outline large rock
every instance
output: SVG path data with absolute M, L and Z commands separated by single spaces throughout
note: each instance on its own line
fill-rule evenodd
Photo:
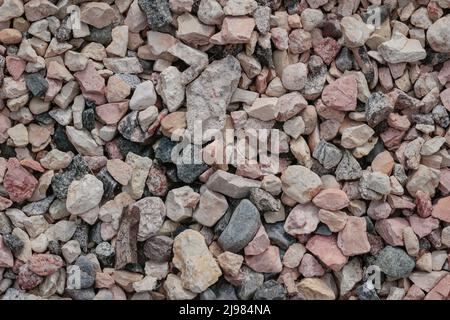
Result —
M 223 250 L 235 253 L 241 250 L 253 239 L 261 224 L 260 214 L 255 206 L 248 200 L 244 199 L 239 204 L 234 211 L 228 224 L 218 239 L 219 244 Z
M 197 79 L 187 86 L 186 91 L 187 121 L 187 129 L 191 134 L 195 134 L 194 129 L 202 133 L 203 140 L 209 140 L 220 130 L 224 127 L 226 114 L 226 109 L 237 86 L 241 75 L 241 69 L 239 61 L 232 56 L 228 56 L 221 60 L 216 60 L 207 67 Z M 194 137 L 200 142 L 196 142 L 201 144 L 200 137 Z
M 206 245 L 205 238 L 198 231 L 192 230 L 186 230 L 175 237 L 173 245 L 174 256 L 173 261 L 174 266 L 181 271 L 181 278 L 184 288 L 196 293 L 202 292 L 217 281 L 222 274 L 221 269 Z
M 405 278 L 411 273 L 415 266 L 414 258 L 412 258 L 402 249 L 390 246 L 387 246 L 379 252 L 376 260 L 375 265 L 379 266 L 381 270 L 388 276 L 392 278 Z

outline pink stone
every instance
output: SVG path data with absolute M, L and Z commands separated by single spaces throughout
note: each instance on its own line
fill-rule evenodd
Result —
M 0 211 L 4 211 L 5 210 L 11 206 L 13 202 L 10 199 L 0 196 Z
M 325 271 L 318 261 L 315 258 L 315 257 L 310 254 L 306 253 L 303 257 L 301 261 L 301 263 L 298 270 L 303 276 L 308 278 L 311 277 L 319 277 L 324 275 Z
M 30 271 L 31 271 L 41 276 L 47 276 L 57 271 L 65 265 L 61 257 L 51 254 L 35 254 L 29 259 L 28 263 Z
M 63 81 L 49 78 L 46 78 L 47 81 L 49 86 L 44 98 L 45 103 L 46 102 L 49 102 L 53 100 L 60 91 L 62 87 L 63 83 Z
M 448 297 L 450 293 L 450 275 L 447 275 L 437 283 L 435 287 L 431 290 L 429 292 L 425 297 L 424 300 L 447 300 Z
M 439 220 L 431 217 L 425 218 L 421 218 L 415 215 L 411 215 L 413 216 L 408 217 L 409 222 L 412 228 L 419 238 L 422 238 L 430 234 L 433 230 L 438 228 L 439 226 Z
M 7 131 L 11 126 L 11 120 L 7 117 L 9 116 L 2 114 L 4 113 L 0 113 L 0 143 L 2 143 L 6 141 L 9 136 L 7 132 Z
M 6 59 L 6 67 L 9 73 L 12 77 L 14 80 L 18 80 L 21 76 L 25 70 L 26 66 L 26 62 L 18 57 L 14 56 L 7 56 Z
M 83 156 L 83 158 L 86 162 L 88 165 L 89 169 L 93 171 L 93 172 L 97 172 L 98 171 L 106 165 L 108 159 L 104 156 Z
M 287 218 L 284 225 L 284 230 L 290 235 L 294 236 L 311 233 L 316 230 L 317 226 L 320 221 L 318 215 L 319 208 L 309 202 L 308 204 L 299 204 L 292 209 Z
M 13 267 L 14 263 L 14 259 L 12 254 L 9 248 L 7 247 L 3 241 L 3 237 L 4 236 L 0 235 L 0 268 L 9 268 Z
M 111 288 L 115 283 L 115 282 L 111 275 L 107 273 L 103 272 L 98 272 L 96 273 L 95 284 L 95 288 Z
M 289 41 L 288 34 L 286 30 L 286 29 L 279 27 L 275 27 L 270 30 L 271 34 L 271 39 L 278 50 L 284 50 L 288 49 L 289 45 Z
M 425 294 L 419 287 L 414 284 L 409 288 L 409 289 L 406 295 L 403 300 L 421 300 L 424 298 Z
M 250 256 L 245 256 L 245 261 L 248 266 L 252 269 L 257 272 L 270 273 L 277 273 L 281 272 L 283 266 L 282 265 L 280 257 L 279 248 L 275 246 L 269 246 L 266 251 L 258 255 Z
M 328 65 L 333 61 L 340 50 L 341 46 L 337 41 L 329 37 L 328 37 L 316 43 L 313 42 L 314 46 L 314 52 L 322 58 L 324 62 Z
M 105 93 L 106 88 L 105 84 L 105 80 L 97 71 L 93 62 L 89 61 L 86 67 L 83 71 L 79 71 L 74 74 L 75 79 L 78 81 L 81 90 L 84 96 L 89 99 L 94 99 L 97 105 L 103 104 L 106 102 Z
M 348 258 L 342 254 L 342 252 L 337 245 L 337 241 L 334 235 L 331 236 L 315 235 L 308 240 L 306 247 L 311 253 L 317 257 L 328 267 L 334 271 L 339 271 L 348 262 Z
M 24 290 L 29 290 L 34 288 L 40 284 L 43 280 L 43 278 L 30 270 L 28 264 L 25 264 L 21 266 L 20 265 L 18 275 L 16 280 L 20 288 Z
M 349 200 L 346 193 L 339 189 L 335 189 L 331 188 L 327 189 L 321 191 L 314 197 L 312 201 L 317 207 L 328 210 L 334 211 L 342 209 L 348 206 Z
M 400 144 L 405 134 L 405 131 L 402 131 L 394 129 L 390 127 L 389 128 L 381 133 L 380 136 L 385 146 L 388 150 L 392 150 L 398 147 Z
M 438 200 L 436 204 L 433 206 L 432 215 L 434 217 L 446 222 L 450 222 L 450 196 L 448 196 Z
M 442 103 L 446 109 L 450 111 L 450 88 L 447 88 L 447 89 L 441 92 L 440 95 L 440 96 Z
M 392 210 L 391 206 L 387 202 L 379 200 L 372 200 L 369 205 L 367 212 L 368 216 L 373 219 L 376 220 L 384 219 L 388 218 L 392 211 Z
M 442 169 L 440 172 L 440 176 L 439 189 L 443 195 L 448 195 L 450 192 L 450 170 L 446 169 Z
M 268 236 L 263 226 L 261 226 L 258 230 L 255 236 L 252 241 L 250 241 L 246 247 L 244 249 L 244 253 L 249 256 L 252 255 L 258 255 L 264 252 L 270 245 L 270 241 Z
M 247 17 L 234 17 L 228 16 L 224 18 L 221 32 L 222 38 L 226 43 L 233 44 L 242 43 L 246 43 L 250 40 L 251 34 L 255 26 L 255 22 L 253 18 Z
M 298 92 L 291 92 L 284 95 L 279 98 L 277 103 L 277 107 L 279 110 L 276 121 L 285 121 L 297 115 L 308 106 L 308 104 L 304 97 Z
M 34 191 L 38 184 L 38 180 L 25 169 L 21 166 L 19 161 L 15 158 L 9 158 L 7 166 L 7 171 L 5 175 L 3 183 L 6 190 L 11 200 L 14 202 L 20 203 L 27 199 L 31 197 Z
M 153 164 L 150 169 L 146 184 L 149 190 L 152 195 L 161 197 L 166 195 L 168 191 L 168 180 L 166 176 L 166 171 L 165 167 Z
M 420 190 L 419 189 L 416 193 L 416 202 L 417 212 L 420 217 L 425 218 L 430 216 L 433 210 L 433 205 L 432 207 L 431 199 L 429 194 Z
M 389 219 L 384 219 L 376 221 L 375 228 L 377 232 L 383 239 L 387 243 L 393 246 L 404 246 L 403 239 L 403 229 L 409 225 L 408 221 L 403 218 L 391 218 Z
M 116 124 L 118 123 L 127 112 L 128 108 L 128 101 L 124 102 L 121 102 L 104 104 L 96 107 L 95 110 L 98 117 L 105 123 L 109 125 Z
M 444 85 L 448 82 L 450 81 L 450 61 L 446 61 L 443 65 L 437 77 L 441 84 Z
M 354 75 L 348 75 L 340 78 L 325 87 L 322 93 L 322 100 L 325 105 L 334 109 L 341 111 L 351 111 L 355 110 L 357 101 L 357 83 Z
M 20 163 L 23 167 L 31 169 L 31 170 L 43 173 L 45 170 L 41 165 L 40 163 L 32 159 L 24 159 L 20 161 Z
M 405 196 L 401 197 L 390 194 L 387 198 L 389 205 L 394 209 L 402 209 L 413 210 L 416 206 L 411 200 L 411 199 Z
M 260 167 L 259 163 L 251 163 L 247 162 L 245 163 L 241 163 L 237 165 L 236 173 L 234 174 L 252 179 L 256 179 L 260 178 L 263 174 L 260 168 Z
M 353 256 L 363 254 L 369 252 L 371 247 L 367 237 L 366 226 L 366 222 L 365 218 L 359 217 L 349 216 L 346 224 L 343 230 L 338 233 L 337 244 L 345 256 Z

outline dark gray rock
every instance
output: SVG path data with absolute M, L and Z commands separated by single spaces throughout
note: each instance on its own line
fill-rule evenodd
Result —
M 353 64 L 353 55 L 350 49 L 346 47 L 343 47 L 337 56 L 336 59 L 335 64 L 336 62 L 336 67 L 342 72 L 348 71 L 352 70 Z
M 87 252 L 88 250 L 89 236 L 89 227 L 85 222 L 81 221 L 82 222 L 78 223 L 74 233 L 72 237 L 72 239 L 77 241 L 79 243 L 80 247 L 83 252 Z
M 365 108 L 365 113 L 368 125 L 372 127 L 387 119 L 389 115 L 394 109 L 388 96 L 381 92 L 376 91 L 372 93 L 369 97 L 366 103 Z
M 104 241 L 103 240 L 101 236 L 101 223 L 97 223 L 90 229 L 89 234 L 89 239 L 96 244 L 99 244 Z
M 90 288 L 91 289 L 79 289 L 81 290 L 75 289 L 67 289 L 66 288 L 65 293 L 74 300 L 93 300 L 95 296 L 95 292 L 94 289 Z
M 79 266 L 80 283 L 79 281 L 81 288 L 79 289 L 84 289 L 92 287 L 95 281 L 96 272 L 94 266 L 90 260 L 85 256 L 81 256 L 76 259 L 75 266 Z M 75 271 L 74 276 L 77 276 L 77 273 Z
M 328 236 L 332 235 L 332 231 L 329 229 L 327 225 L 320 223 L 316 230 L 315 229 L 314 234 L 322 235 L 327 236 Z
M 22 240 L 15 235 L 13 234 L 7 234 L 3 236 L 3 241 L 8 248 L 15 254 L 19 254 L 22 250 L 24 246 L 24 244 Z
M 87 174 L 90 173 L 90 170 L 87 163 L 81 155 L 77 154 L 73 159 L 65 171 L 56 174 L 52 179 L 51 186 L 54 193 L 58 199 L 65 199 L 67 195 L 68 188 L 72 182 L 72 181 L 80 179 Z
M 120 121 L 118 125 L 118 130 L 123 137 L 133 142 L 137 142 L 141 143 L 145 141 L 145 140 L 149 138 L 149 133 L 142 131 L 141 127 L 138 120 L 138 111 L 133 111 L 124 116 Z
M 292 244 L 296 242 L 294 237 L 293 237 L 287 233 L 284 229 L 284 221 L 283 221 L 272 224 L 265 224 L 264 226 L 267 234 L 272 244 L 277 246 L 281 249 L 286 250 Z
M 284 286 L 276 281 L 274 280 L 270 280 L 265 282 L 264 283 L 255 293 L 254 296 L 254 300 L 284 300 L 286 296 L 286 292 Z
M 172 162 L 171 158 L 171 154 L 173 149 L 177 144 L 177 142 L 173 141 L 166 137 L 162 137 L 157 143 L 154 147 L 154 150 L 155 158 L 160 160 L 161 162 L 166 163 L 170 163 Z
M 256 291 L 263 285 L 264 281 L 264 275 L 256 272 L 245 266 L 242 269 L 243 275 L 243 279 L 241 285 L 237 289 L 237 296 L 242 300 L 248 300 L 252 299 Z
M 415 266 L 415 261 L 402 249 L 395 247 L 387 246 L 379 252 L 375 262 L 375 265 L 379 266 L 382 272 L 391 278 L 398 279 L 407 277 L 411 273 Z
M 49 253 L 56 255 L 62 255 L 61 246 L 58 241 L 54 240 L 50 240 L 48 244 L 48 247 Z
M 183 149 L 182 154 L 178 157 L 176 161 L 177 171 L 177 177 L 183 182 L 189 184 L 194 182 L 202 173 L 206 171 L 210 167 L 203 162 L 201 154 L 201 148 L 197 146 L 190 144 Z
M 313 153 L 313 157 L 318 160 L 319 163 L 327 170 L 333 168 L 338 165 L 342 158 L 342 151 L 334 145 L 322 139 L 316 147 Z
M 29 203 L 22 208 L 22 211 L 29 216 L 42 215 L 48 212 L 49 208 L 55 197 L 56 196 L 52 195 L 50 196 L 38 201 Z
M 65 127 L 62 126 L 58 124 L 57 123 L 55 131 L 53 135 L 52 141 L 60 151 L 66 152 L 71 151 L 75 153 L 76 154 L 77 153 L 74 147 L 70 141 L 69 140 L 65 131 Z M 46 113 L 46 114 L 53 122 L 53 119 Z M 41 116 L 44 114 L 39 114 L 41 115 L 37 115 L 37 116 Z
M 161 262 L 165 262 L 170 260 L 172 250 L 173 240 L 172 238 L 162 235 L 160 236 L 156 236 L 152 237 L 145 241 L 143 249 L 145 256 L 149 259 L 153 261 Z
M 359 300 L 380 300 L 374 286 L 371 281 L 367 281 L 362 285 L 356 288 L 356 292 L 358 296 Z
M 318 55 L 314 55 L 309 58 L 308 64 L 308 73 L 307 80 L 305 86 L 302 90 L 302 93 L 306 99 L 311 100 L 318 98 L 321 94 L 323 90 L 326 81 L 327 71 L 327 67 L 324 63 L 321 57 L 317 56 Z
M 29 74 L 25 76 L 25 80 L 27 88 L 28 88 L 33 95 L 34 96 L 42 97 L 47 92 L 49 85 L 46 79 L 39 73 L 32 73 L 34 74 Z
M 435 123 L 444 128 L 446 128 L 449 126 L 450 122 L 450 118 L 448 113 L 446 109 L 443 105 L 438 105 L 432 109 L 432 116 Z
M 346 150 L 343 154 L 342 158 L 336 169 L 335 174 L 337 181 L 341 181 L 354 180 L 359 179 L 362 175 L 362 170 L 361 166 L 358 161 L 354 158 L 350 152 Z
M 115 251 L 111 244 L 107 242 L 101 242 L 95 249 L 95 253 L 99 261 L 102 265 L 104 267 L 113 267 L 115 262 Z
M 87 129 L 89 131 L 93 130 L 95 127 L 95 109 L 93 108 L 88 108 L 90 109 L 85 109 L 82 114 L 82 120 L 83 128 Z
M 118 183 L 108 172 L 106 167 L 104 167 L 97 173 L 96 178 L 100 180 L 103 184 L 103 188 L 104 192 L 103 195 L 103 199 L 108 200 L 113 198 L 116 192 L 119 188 L 120 187 Z
M 407 182 L 408 178 L 405 172 L 405 170 L 403 166 L 395 162 L 393 172 L 393 176 L 403 185 Z
M 146 14 L 149 27 L 153 30 L 157 30 L 165 27 L 169 25 L 172 20 L 172 17 L 168 0 L 138 0 L 138 4 L 142 11 Z
M 255 206 L 248 200 L 244 199 L 239 204 L 234 211 L 227 226 L 218 239 L 219 244 L 223 250 L 235 253 L 241 250 L 252 240 L 261 224 L 260 214 Z
M 112 31 L 113 25 L 109 25 L 105 27 L 100 29 L 92 26 L 89 26 L 90 31 L 90 35 L 86 39 L 91 42 L 95 42 L 103 44 L 104 46 L 108 46 L 112 41 Z
M 252 188 L 250 191 L 250 200 L 257 208 L 260 212 L 277 211 L 281 210 L 281 201 L 277 199 L 274 198 L 271 194 L 260 188 Z

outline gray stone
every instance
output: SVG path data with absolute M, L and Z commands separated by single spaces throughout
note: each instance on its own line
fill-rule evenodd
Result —
M 320 164 L 322 164 L 325 169 L 329 169 L 333 168 L 338 165 L 342 158 L 342 151 L 334 145 L 324 140 L 321 140 L 314 150 L 313 157 L 318 160 Z
M 211 140 L 216 133 L 224 127 L 226 115 L 226 109 L 230 102 L 232 96 L 238 85 L 239 80 L 241 76 L 241 69 L 239 61 L 230 55 L 223 59 L 214 61 L 203 71 L 199 77 L 186 87 L 187 129 L 191 135 L 194 133 L 194 128 L 201 131 L 203 135 L 202 139 L 205 141 Z M 193 142 L 197 144 L 202 142 L 197 142 Z
M 343 155 L 341 160 L 336 169 L 335 173 L 337 181 L 354 180 L 359 179 L 362 175 L 362 169 L 358 161 L 354 158 L 350 152 L 346 150 Z
M 258 289 L 256 291 L 254 295 L 254 300 L 284 300 L 286 295 L 286 291 L 283 285 L 280 283 L 274 280 L 268 280 Z
M 407 277 L 411 273 L 415 266 L 414 259 L 409 256 L 404 250 L 396 247 L 387 246 L 379 252 L 374 264 L 380 267 L 381 271 L 391 278 L 398 279 Z
M 275 199 L 271 194 L 267 192 L 260 188 L 253 188 L 250 192 L 250 200 L 257 208 L 260 212 L 264 212 L 271 211 L 269 212 L 278 211 L 281 209 L 281 204 L 280 200 Z
M 138 0 L 138 4 L 142 11 L 146 14 L 149 27 L 153 30 L 157 30 L 166 27 L 172 21 L 172 17 L 169 4 L 169 0 Z
M 242 269 L 243 275 L 243 279 L 241 284 L 238 288 L 237 293 L 238 297 L 242 300 L 248 300 L 252 299 L 256 291 L 263 285 L 264 281 L 264 275 L 260 273 L 255 272 L 249 268 L 244 266 Z
M 260 214 L 255 206 L 248 200 L 244 199 L 239 204 L 234 211 L 227 226 L 220 236 L 218 240 L 219 245 L 221 246 L 223 250 L 235 253 L 241 250 L 252 240 L 261 224 Z
M 368 124 L 372 127 L 387 119 L 390 113 L 394 110 L 394 106 L 391 103 L 391 101 L 388 96 L 381 92 L 376 92 L 372 93 L 369 97 L 365 107 L 365 113 Z

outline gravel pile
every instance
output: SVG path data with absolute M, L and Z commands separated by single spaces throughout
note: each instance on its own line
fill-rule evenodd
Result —
M 99 2 L 80 0 L 0 0 L 0 299 L 150 300 L 171 299 L 329 299 L 448 300 L 450 289 L 449 256 L 450 240 L 450 0 L 111 0 Z

